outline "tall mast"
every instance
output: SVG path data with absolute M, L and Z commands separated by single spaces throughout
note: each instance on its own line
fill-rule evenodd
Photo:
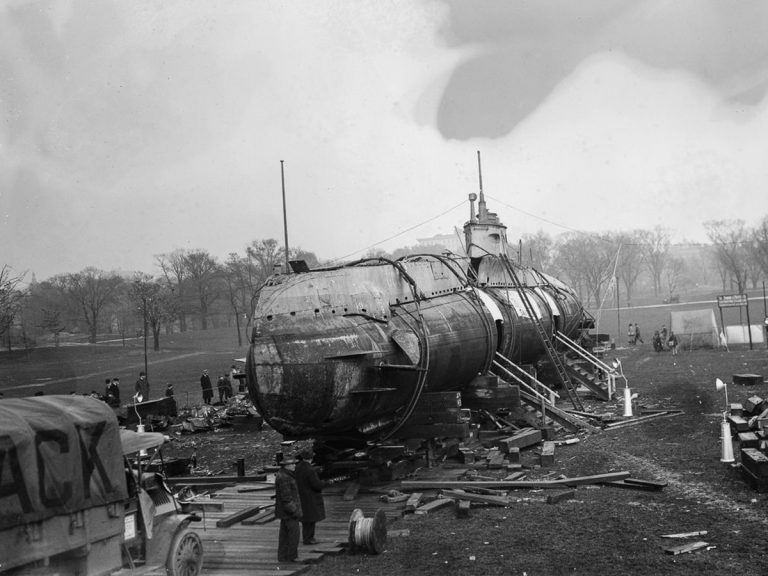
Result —
M 288 241 L 287 218 L 285 190 L 284 165 L 284 161 L 280 159 L 281 167 L 282 195 L 283 209 L 284 230 L 285 252 L 285 272 L 286 274 L 290 273 L 289 262 L 289 248 Z
M 480 150 L 477 151 L 478 163 L 479 189 L 478 216 L 480 221 L 482 222 L 486 219 L 487 215 L 487 209 L 484 197 L 483 190 L 482 178 L 481 155 Z

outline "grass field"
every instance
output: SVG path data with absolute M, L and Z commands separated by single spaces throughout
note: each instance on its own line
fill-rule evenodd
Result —
M 123 339 L 104 337 L 96 344 L 65 344 L 58 348 L 48 347 L 0 352 L 0 389 L 6 397 L 30 396 L 39 391 L 49 394 L 88 393 L 93 390 L 103 394 L 105 378 L 120 378 L 122 398 L 131 398 L 140 371 L 144 371 L 144 352 L 143 339 Z M 173 384 L 178 402 L 182 405 L 186 402 L 199 403 L 201 399 L 199 378 L 203 369 L 208 369 L 215 386 L 216 376 L 229 370 L 235 358 L 244 358 L 247 348 L 237 348 L 237 333 L 232 329 L 211 330 L 161 335 L 161 349 L 157 352 L 152 351 L 150 340 L 147 359 L 151 398 L 162 397 L 167 383 Z

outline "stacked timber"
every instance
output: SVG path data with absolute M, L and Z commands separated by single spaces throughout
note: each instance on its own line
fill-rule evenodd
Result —
M 728 418 L 732 432 L 739 443 L 740 463 L 740 470 L 742 477 L 747 484 L 760 493 L 768 492 L 768 401 L 757 395 L 752 395 L 740 404 L 732 404 Z

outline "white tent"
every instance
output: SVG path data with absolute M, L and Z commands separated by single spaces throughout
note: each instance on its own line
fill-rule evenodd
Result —
M 714 309 L 699 309 L 698 310 L 676 311 L 670 313 L 670 323 L 671 329 L 677 336 L 680 349 L 707 348 L 716 348 L 719 344 L 719 334 Z

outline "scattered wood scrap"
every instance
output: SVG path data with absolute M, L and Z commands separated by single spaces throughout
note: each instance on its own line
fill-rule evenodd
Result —
M 246 526 L 257 525 L 262 525 L 270 522 L 275 519 L 274 508 L 274 504 L 268 506 L 258 514 L 250 518 L 246 519 L 242 521 L 242 525 Z
M 665 411 L 641 416 L 620 421 L 604 424 L 602 428 L 609 429 L 613 429 L 631 426 L 634 425 L 644 423 L 650 420 L 675 416 L 683 414 L 683 410 L 669 410 Z
M 505 496 L 475 494 L 459 489 L 447 490 L 442 491 L 442 495 L 446 498 L 451 498 L 457 500 L 463 500 L 476 503 L 497 506 L 507 506 L 510 502 L 509 498 Z
M 256 505 L 238 511 L 216 522 L 216 527 L 223 528 L 229 527 L 248 518 L 257 514 L 262 510 L 262 506 Z
M 401 481 L 402 490 L 447 489 L 463 489 L 468 486 L 475 487 L 516 489 L 521 488 L 525 489 L 538 488 L 561 488 L 565 486 L 575 486 L 587 484 L 601 484 L 612 481 L 623 480 L 630 477 L 630 472 L 623 471 L 580 477 L 566 478 L 554 480 L 526 480 L 510 481 L 504 480 L 482 481 L 476 481 L 469 483 L 457 481 Z
M 678 539 L 687 538 L 706 535 L 708 531 L 703 530 L 701 531 L 697 531 L 682 533 L 671 534 L 661 535 L 662 538 L 671 538 Z
M 554 504 L 562 501 L 571 499 L 575 498 L 575 489 L 570 489 L 553 493 L 547 496 L 547 504 Z
M 709 546 L 708 542 L 702 541 L 697 541 L 690 543 L 669 548 L 665 548 L 664 551 L 668 554 L 676 555 L 684 553 L 689 553 Z
M 414 514 L 419 515 L 425 515 L 430 513 L 438 509 L 452 504 L 453 500 L 449 498 L 440 498 L 427 503 L 420 506 L 414 511 Z
M 604 483 L 608 486 L 644 491 L 660 491 L 667 485 L 667 481 L 652 481 L 633 478 L 628 478 L 621 480 L 608 482 Z
M 406 502 L 405 509 L 405 513 L 410 513 L 414 512 L 420 505 L 423 497 L 423 493 L 417 492 L 413 492 L 410 496 Z

